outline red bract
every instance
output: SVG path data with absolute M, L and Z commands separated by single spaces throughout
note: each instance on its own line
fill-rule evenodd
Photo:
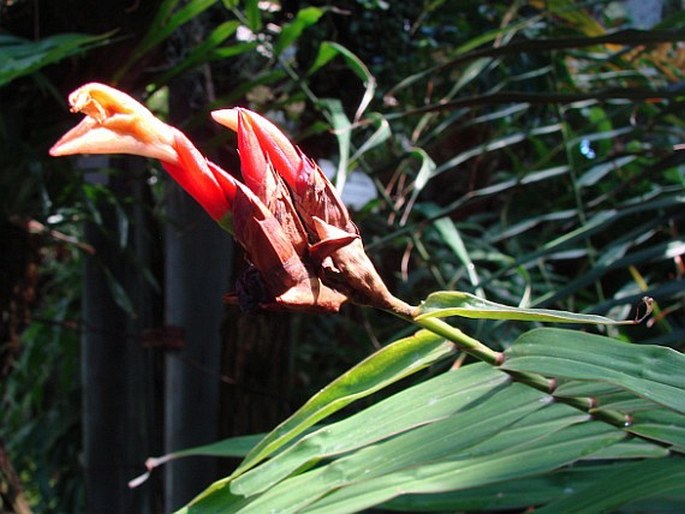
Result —
M 261 153 L 288 185 L 294 208 L 306 227 L 309 240 L 308 255 L 323 283 L 333 289 L 342 292 L 353 302 L 378 307 L 410 317 L 413 308 L 392 295 L 387 288 L 364 250 L 358 229 L 351 219 L 349 213 L 332 185 L 319 166 L 297 149 L 277 127 L 261 116 L 245 109 L 226 109 L 212 112 L 212 117 L 218 122 L 237 132 L 239 141 L 244 140 L 241 161 L 245 152 L 255 155 Z M 259 191 L 271 179 L 262 172 L 270 173 L 271 167 L 264 164 L 264 158 L 259 156 L 255 169 L 242 169 L 246 182 Z M 282 185 L 278 190 L 279 194 L 283 189 Z
M 84 112 L 87 116 L 49 150 L 52 156 L 86 153 L 127 153 L 158 159 L 173 178 L 202 205 L 211 217 L 232 233 L 245 250 L 251 268 L 239 282 L 236 295 L 228 295 L 229 301 L 240 303 L 242 307 L 282 308 L 322 312 L 335 312 L 348 300 L 410 315 L 412 308 L 390 294 L 365 252 L 357 229 L 333 187 L 318 166 L 299 151 L 276 126 L 257 114 L 244 109 L 234 109 L 214 112 L 213 117 L 237 132 L 244 184 L 204 157 L 182 132 L 158 119 L 142 105 L 123 92 L 101 84 L 91 83 L 76 90 L 69 98 L 72 112 Z
M 244 248 L 253 269 L 241 283 L 239 298 L 229 297 L 247 307 L 258 305 L 267 308 L 281 307 L 294 310 L 337 311 L 346 300 L 346 296 L 323 285 L 315 273 L 301 258 L 307 253 L 306 233 L 294 210 L 288 193 L 279 176 L 269 169 L 261 152 L 250 153 L 248 144 L 241 152 L 245 157 L 244 168 L 260 175 L 262 187 L 259 197 L 221 168 L 204 157 L 183 133 L 159 120 L 145 107 L 126 94 L 103 84 L 91 83 L 76 90 L 69 97 L 72 112 L 82 112 L 87 115 L 79 124 L 64 135 L 49 151 L 54 156 L 77 154 L 134 154 L 158 159 L 167 171 L 215 220 L 232 233 Z M 250 134 L 246 132 L 242 139 L 246 145 Z M 269 209 L 260 198 L 268 201 Z

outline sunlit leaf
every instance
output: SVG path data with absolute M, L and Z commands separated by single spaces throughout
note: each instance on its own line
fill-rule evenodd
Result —
M 339 100 L 333 99 L 321 100 L 321 105 L 325 108 L 328 113 L 335 137 L 338 143 L 339 155 L 339 161 L 335 178 L 335 186 L 338 191 L 343 191 L 346 182 L 351 144 L 351 123 L 345 112 L 342 104 Z
M 579 380 L 588 380 L 611 384 L 680 413 L 685 413 L 685 356 L 669 348 L 626 344 L 606 337 L 574 331 L 550 328 L 533 330 L 522 335 L 505 353 L 504 369 L 539 373 L 548 376 Z
M 164 0 L 157 10 L 155 17 L 152 21 L 148 30 L 136 47 L 131 53 L 131 57 L 124 66 L 117 71 L 114 78 L 115 82 L 125 75 L 131 67 L 142 57 L 153 48 L 174 33 L 177 29 L 190 21 L 216 3 L 216 0 L 190 0 L 177 9 L 179 2 L 178 0 Z
M 307 74 L 312 75 L 336 57 L 341 56 L 351 70 L 362 80 L 365 90 L 363 97 L 360 101 L 354 117 L 355 122 L 360 118 L 373 98 L 376 88 L 376 80 L 364 62 L 357 57 L 354 53 L 340 44 L 330 41 L 325 41 L 320 45 L 318 53 L 312 65 L 309 69 Z
M 457 228 L 452 220 L 447 217 L 438 219 L 434 222 L 434 226 L 447 245 L 454 253 L 465 268 L 471 284 L 476 290 L 478 298 L 485 296 L 481 287 L 480 289 L 480 279 L 475 265 L 472 260 L 470 255 Z
M 315 513 L 332 512 L 356 512 L 403 494 L 430 493 L 469 488 L 508 480 L 551 470 L 622 439 L 622 435 L 598 423 L 585 423 L 544 435 L 528 445 L 508 449 L 501 452 L 446 462 L 430 463 L 408 470 L 362 481 L 330 493 L 315 503 L 308 505 L 308 512 Z
M 466 367 L 458 373 L 445 373 L 414 387 L 405 390 L 344 420 L 324 427 L 304 437 L 295 444 L 269 461 L 239 477 L 233 482 L 232 491 L 240 494 L 251 495 L 261 491 L 309 463 L 349 452 L 430 423 L 435 423 L 464 409 L 480 399 L 485 398 L 509 383 L 509 377 L 484 365 Z M 362 431 L 361 426 L 370 428 Z M 509 407 L 514 408 L 513 402 Z M 468 424 L 464 418 L 463 423 Z
M 453 346 L 434 334 L 426 331 L 419 331 L 413 336 L 397 341 L 375 353 L 341 376 L 315 395 L 299 410 L 270 433 L 249 455 L 236 473 L 236 475 L 252 467 L 258 462 L 309 427 L 352 402 L 369 395 L 453 353 Z
M 281 27 L 281 31 L 274 47 L 274 52 L 277 56 L 282 54 L 283 51 L 297 40 L 307 28 L 315 24 L 324 13 L 324 10 L 316 7 L 308 7 L 298 11 L 293 21 L 285 24 Z
M 239 26 L 238 21 L 228 21 L 219 25 L 197 46 L 189 50 L 188 54 L 178 63 L 159 77 L 156 81 L 157 87 L 168 82 L 173 77 L 183 72 L 210 61 L 222 58 L 228 58 L 255 49 L 256 43 L 237 43 L 226 46 L 220 46 L 235 33 Z
M 609 173 L 618 171 L 622 167 L 636 160 L 638 156 L 632 155 L 627 155 L 601 163 L 591 168 L 580 177 L 576 183 L 580 187 L 587 187 L 595 184 Z
M 443 291 L 430 294 L 419 306 L 417 318 L 443 317 L 458 316 L 477 319 L 510 320 L 565 323 L 604 324 L 618 324 L 633 323 L 633 321 L 616 321 L 602 316 L 544 309 L 531 309 L 507 306 L 478 297 L 469 293 L 457 291 Z
M 370 150 L 386 142 L 392 135 L 390 125 L 386 119 L 378 113 L 369 113 L 367 117 L 376 127 L 375 131 L 364 141 L 350 158 L 351 163 L 355 161 Z
M 196 505 L 204 505 L 205 501 L 214 502 L 219 497 L 228 493 L 232 501 L 233 496 L 226 488 L 232 479 L 241 475 L 278 450 L 318 422 L 356 400 L 367 396 L 452 354 L 454 350 L 452 344 L 426 331 L 421 331 L 410 337 L 399 340 L 378 351 L 354 367 L 313 396 L 305 405 L 277 427 L 252 449 L 238 469 L 230 476 L 213 484 L 192 502 Z

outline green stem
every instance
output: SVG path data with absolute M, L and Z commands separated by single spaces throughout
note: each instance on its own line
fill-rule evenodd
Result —
M 503 353 L 495 351 L 485 345 L 479 341 L 469 336 L 457 328 L 452 326 L 438 318 L 414 318 L 409 320 L 415 324 L 447 339 L 455 344 L 457 348 L 480 360 L 492 365 L 496 366 L 502 363 L 504 358 Z
M 413 314 L 416 309 L 404 304 L 406 308 L 391 306 L 388 310 L 399 317 L 449 340 L 460 350 L 484 362 L 497 367 L 509 375 L 516 381 L 553 395 L 556 381 L 536 373 L 514 371 L 501 368 L 505 358 L 504 353 L 495 351 L 453 326 L 438 318 L 416 318 Z M 630 424 L 630 419 L 623 413 L 602 409 L 596 409 L 593 398 L 577 398 L 555 397 L 557 401 L 564 403 L 589 414 L 594 418 L 611 424 L 623 429 Z
M 504 361 L 504 354 L 491 349 L 480 342 L 438 318 L 414 318 L 401 316 L 419 326 L 443 337 L 454 343 L 458 348 L 482 361 L 495 366 L 500 366 Z M 631 423 L 624 413 L 594 408 L 592 398 L 576 398 L 554 397 L 557 401 L 564 403 L 589 414 L 595 419 L 609 423 L 623 429 Z M 553 394 L 554 381 L 542 375 L 535 373 L 520 372 L 503 369 L 501 370 L 508 374 L 515 380 L 549 394 Z

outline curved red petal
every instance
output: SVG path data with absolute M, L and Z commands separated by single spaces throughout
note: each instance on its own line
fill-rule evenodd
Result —
M 290 187 L 299 189 L 301 180 L 302 157 L 297 149 L 280 129 L 268 120 L 257 113 L 244 109 L 240 109 L 241 114 L 249 122 L 256 137 L 262 149 L 268 157 L 276 170 L 283 178 Z
M 175 132 L 175 148 L 179 157 L 178 165 L 162 161 L 163 166 L 185 191 L 189 193 L 208 213 L 214 220 L 218 221 L 231 211 L 232 198 L 235 194 L 235 185 L 225 172 L 219 173 L 220 168 L 214 164 L 212 170 L 204 157 L 180 131 Z
M 241 162 L 241 170 L 244 183 L 261 199 L 265 200 L 264 196 L 265 176 L 267 161 L 259 141 L 250 122 L 246 117 L 243 110 L 238 110 L 238 117 L 237 133 L 238 139 L 238 149 Z

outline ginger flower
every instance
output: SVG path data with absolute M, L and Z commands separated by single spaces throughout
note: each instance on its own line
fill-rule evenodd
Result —
M 236 294 L 227 296 L 228 301 L 238 303 L 246 310 L 258 307 L 320 312 L 336 312 L 346 301 L 378 307 L 406 316 L 411 315 L 413 308 L 391 295 L 364 251 L 358 230 L 333 187 L 317 165 L 301 153 L 274 124 L 247 109 L 230 109 L 213 112 L 213 118 L 237 132 L 243 183 L 203 156 L 182 132 L 156 118 L 148 109 L 125 93 L 102 84 L 89 83 L 74 91 L 68 98 L 72 111 L 87 115 L 78 125 L 66 133 L 49 151 L 52 156 L 79 154 L 133 154 L 157 159 L 171 176 L 223 227 L 231 232 L 244 249 L 251 266 L 236 286 Z
M 241 134 L 251 131 L 256 139 L 249 144 L 249 154 L 258 154 L 260 149 L 271 166 L 259 166 L 259 170 L 273 168 L 289 187 L 293 204 L 307 231 L 309 239 L 309 258 L 313 261 L 324 284 L 345 294 L 352 302 L 384 309 L 406 316 L 411 316 L 413 308 L 390 293 L 365 251 L 359 232 L 337 192 L 320 167 L 296 148 L 275 125 L 263 117 L 246 109 L 237 108 L 214 111 L 212 115 L 215 121 L 237 132 L 240 146 Z M 245 176 L 246 184 L 254 183 L 256 188 L 265 181 L 261 176 L 251 177 Z M 241 151 L 241 160 L 245 159 Z
M 60 156 L 76 154 L 130 154 L 158 159 L 170 174 L 208 213 L 216 222 L 231 221 L 225 218 L 230 215 L 230 207 L 236 187 L 234 179 L 223 170 L 205 159 L 182 132 L 156 118 L 148 109 L 128 95 L 114 88 L 98 83 L 89 83 L 77 89 L 68 96 L 72 112 L 80 112 L 86 115 L 79 124 L 66 133 L 49 151 L 51 156 Z

